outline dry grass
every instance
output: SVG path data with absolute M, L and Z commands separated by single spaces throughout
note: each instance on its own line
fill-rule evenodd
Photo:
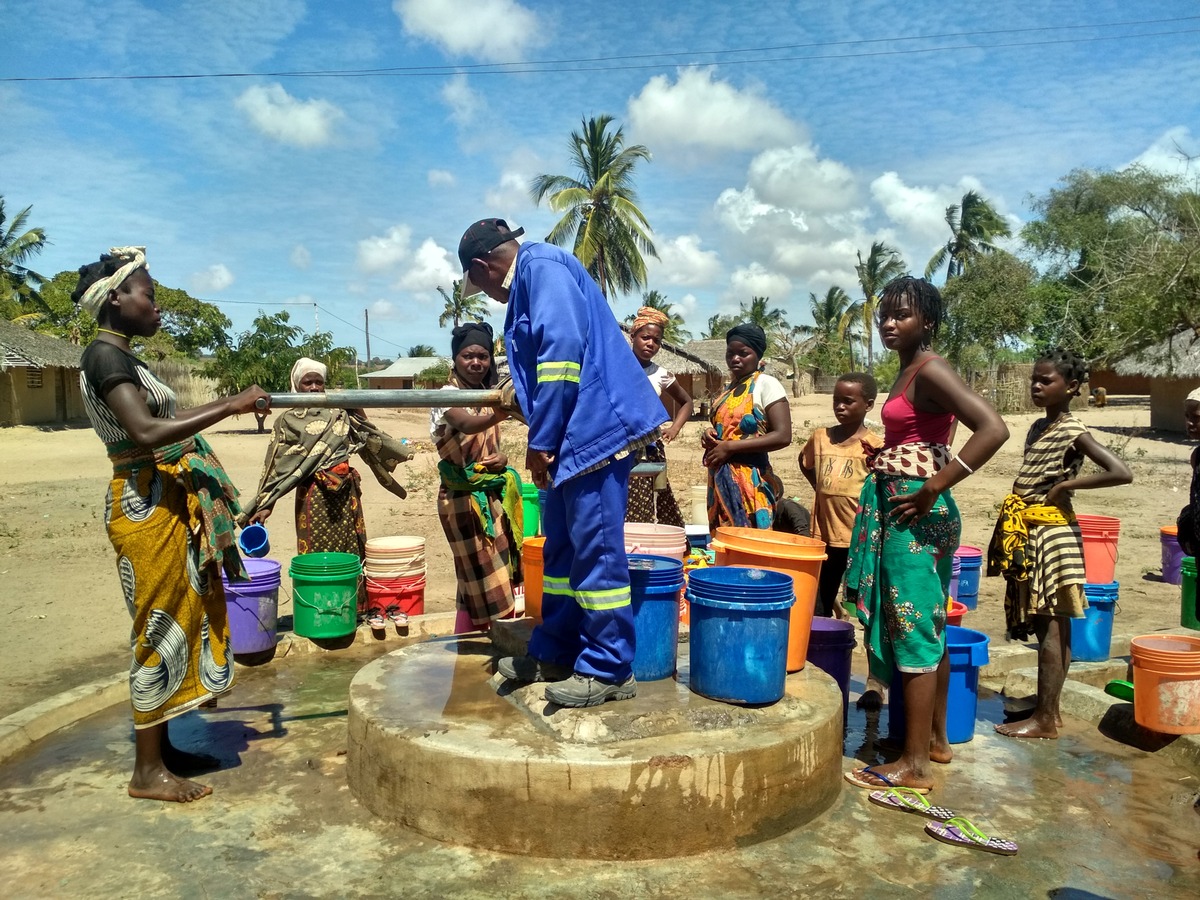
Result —
M 217 398 L 217 381 L 196 374 L 191 364 L 184 361 L 167 359 L 148 363 L 150 369 L 154 375 L 169 386 L 176 393 L 178 409 L 186 409 L 205 404 Z

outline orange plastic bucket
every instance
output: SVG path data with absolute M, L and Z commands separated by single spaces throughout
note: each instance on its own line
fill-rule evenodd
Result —
M 1135 722 L 1144 727 L 1163 734 L 1200 734 L 1200 637 L 1161 634 L 1140 636 L 1133 639 L 1130 646 L 1133 669 Z
M 750 566 L 784 573 L 792 576 L 796 599 L 790 611 L 786 669 L 789 673 L 803 670 L 807 654 L 822 562 L 827 559 L 824 541 L 775 531 L 736 527 L 719 527 L 710 545 L 715 551 L 717 565 Z
M 542 617 L 543 577 L 543 548 L 545 537 L 525 537 L 522 547 L 522 563 L 524 582 L 524 616 L 540 622 Z
M 1086 582 L 1094 584 L 1109 584 L 1115 580 L 1115 569 L 1118 553 L 1117 547 L 1120 528 L 1120 519 L 1108 516 L 1080 514 L 1076 517 L 1081 531 Z

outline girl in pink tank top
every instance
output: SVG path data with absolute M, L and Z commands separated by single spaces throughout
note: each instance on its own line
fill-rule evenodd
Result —
M 902 693 L 906 712 L 904 752 L 897 762 L 847 772 L 849 782 L 867 789 L 907 786 L 926 793 L 933 784 L 929 761 L 948 763 L 953 756 L 945 732 L 948 675 L 944 631 L 950 570 L 960 533 L 960 517 L 949 489 L 993 456 L 1009 435 L 996 411 L 968 388 L 952 368 L 930 348 L 944 314 L 939 291 L 926 281 L 905 276 L 888 284 L 880 296 L 877 324 L 883 345 L 899 354 L 900 372 L 881 411 L 885 429 L 885 447 L 873 457 L 856 518 L 844 590 L 863 624 L 871 674 Z M 951 426 L 958 418 L 973 432 L 957 458 L 949 448 Z

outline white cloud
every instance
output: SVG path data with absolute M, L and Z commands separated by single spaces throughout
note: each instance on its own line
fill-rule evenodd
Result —
M 457 74 L 445 83 L 441 91 L 441 97 L 450 109 L 450 116 L 453 121 L 460 126 L 467 126 L 472 122 L 482 107 L 482 99 L 479 94 L 472 89 L 465 74 Z
M 792 289 L 792 283 L 786 275 L 768 270 L 760 263 L 752 262 L 747 266 L 736 269 L 730 279 L 730 285 L 725 294 L 725 299 L 732 301 L 749 303 L 753 296 L 765 296 L 771 298 L 773 306 L 780 304 L 788 298 Z
M 656 241 L 659 260 L 647 259 L 650 282 L 681 286 L 702 286 L 710 284 L 719 276 L 721 269 L 720 258 L 716 251 L 700 249 L 701 239 L 696 235 L 683 235 L 668 241 Z
M 284 299 L 282 302 L 287 305 L 306 306 L 310 307 L 315 305 L 315 300 L 311 295 L 302 293 Z
M 1140 165 L 1150 170 L 1170 175 L 1195 174 L 1196 168 L 1195 163 L 1196 157 L 1200 156 L 1200 138 L 1193 137 L 1187 126 L 1177 126 L 1167 131 L 1137 157 L 1130 162 L 1129 166 Z
M 381 298 L 374 301 L 370 306 L 370 313 L 379 319 L 391 319 L 394 315 L 396 310 L 395 305 L 389 300 Z
M 943 186 L 933 188 L 906 185 L 896 171 L 888 171 L 871 182 L 871 194 L 888 218 L 912 233 L 913 237 L 934 246 L 948 237 L 948 227 L 945 222 L 945 211 L 948 206 L 959 202 L 965 191 L 978 188 L 977 182 L 969 187 L 962 183 L 959 187 Z
M 307 270 L 311 264 L 311 255 L 309 250 L 303 245 L 296 245 L 291 252 L 290 259 L 292 266 L 300 270 Z
M 521 172 L 509 170 L 502 173 L 497 185 L 485 192 L 485 205 L 487 209 L 500 211 L 495 214 L 506 219 L 514 229 L 519 226 L 513 224 L 510 209 L 529 208 L 532 204 L 528 189 L 530 177 Z
M 224 264 L 218 263 L 201 272 L 194 273 L 191 277 L 191 284 L 196 291 L 202 293 L 216 293 L 224 290 L 233 284 L 235 280 L 235 276 Z
M 400 289 L 415 292 L 425 291 L 434 292 L 439 284 L 448 290 L 453 281 L 462 275 L 455 256 L 455 262 L 451 263 L 450 252 L 440 246 L 430 238 L 426 238 L 421 244 L 411 258 L 405 260 L 405 270 L 401 276 L 397 285 Z
M 783 148 L 770 149 L 755 157 L 749 168 L 748 181 L 758 195 L 765 203 L 817 213 L 839 212 L 852 207 L 857 198 L 857 183 L 849 167 L 833 160 L 820 158 L 811 143 Z
M 543 26 L 531 11 L 512 0 L 473 0 L 469 7 L 456 0 L 394 0 L 392 7 L 405 29 L 411 34 L 427 40 L 453 55 L 471 55 L 481 59 L 502 62 L 522 59 L 527 48 L 537 42 Z
M 260 133 L 282 143 L 303 147 L 314 147 L 331 142 L 334 124 L 344 117 L 342 111 L 328 101 L 316 99 L 302 100 L 292 97 L 278 82 L 264 86 L 252 86 L 236 99 L 235 106 L 245 114 Z
M 628 113 L 631 130 L 640 142 L 655 148 L 673 145 L 695 145 L 718 150 L 745 150 L 792 143 L 801 137 L 801 128 L 756 89 L 739 90 L 727 82 L 714 80 L 713 69 L 688 69 L 680 72 L 674 85 L 666 75 L 653 76 L 629 104 Z
M 357 264 L 360 270 L 369 275 L 393 270 L 408 258 L 411 238 L 411 228 L 404 225 L 390 227 L 385 235 L 370 237 L 359 241 L 357 251 Z
M 451 172 L 439 169 L 430 169 L 427 174 L 427 181 L 430 187 L 453 187 L 456 183 L 456 178 Z

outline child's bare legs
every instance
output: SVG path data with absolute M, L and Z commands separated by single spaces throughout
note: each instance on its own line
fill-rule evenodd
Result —
M 1038 681 L 1037 704 L 1033 713 L 1029 718 L 1015 723 L 997 725 L 995 730 L 1002 735 L 1029 738 L 1055 739 L 1062 724 L 1060 705 L 1061 692 L 1069 669 L 1071 655 L 1070 646 L 1071 623 L 1069 618 L 1036 614 L 1034 618 L 1035 633 L 1039 641 L 1038 662 Z

